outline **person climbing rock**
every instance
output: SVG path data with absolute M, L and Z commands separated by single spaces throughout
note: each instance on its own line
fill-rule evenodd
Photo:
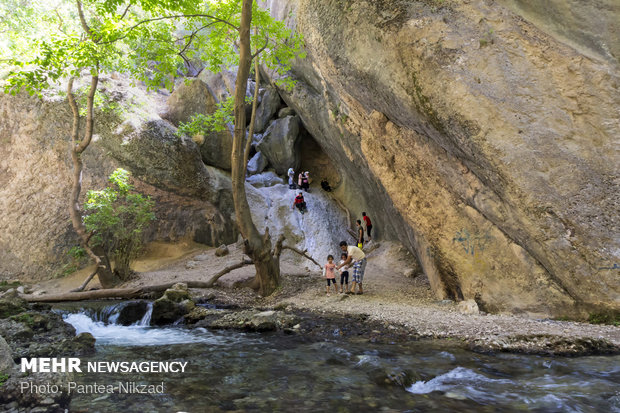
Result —
M 361 249 L 363 248 L 364 240 L 364 230 L 361 224 L 361 220 L 357 220 L 356 222 L 357 228 L 357 247 Z
M 295 173 L 293 168 L 289 168 L 287 173 L 288 177 L 288 181 L 289 189 L 296 189 L 296 186 L 294 180 Z
M 306 203 L 304 199 L 303 194 L 304 193 L 300 192 L 299 193 L 295 198 L 294 203 L 294 207 L 296 207 L 303 215 L 307 210 Z
M 372 241 L 371 230 L 372 232 L 372 223 L 370 219 L 366 214 L 366 212 L 362 212 L 363 219 L 366 225 L 366 232 L 368 236 L 368 240 L 369 242 Z
M 349 246 L 346 241 L 341 241 L 340 244 L 341 251 L 347 253 L 347 257 L 345 261 L 340 263 L 335 269 L 339 270 L 343 267 L 352 266 L 353 271 L 352 282 L 350 293 L 355 295 L 355 288 L 357 285 L 358 289 L 357 295 L 363 294 L 363 289 L 362 285 L 367 261 L 364 253 L 360 248 L 353 246 Z

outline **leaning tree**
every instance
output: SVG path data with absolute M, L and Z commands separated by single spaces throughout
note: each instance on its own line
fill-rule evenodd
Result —
M 248 158 L 250 153 L 260 86 L 260 63 L 279 75 L 277 81 L 282 87 L 291 88 L 295 82 L 286 75 L 293 59 L 305 57 L 301 35 L 286 28 L 284 23 L 273 18 L 267 10 L 260 9 L 254 0 L 227 0 L 211 2 L 211 11 L 218 16 L 226 16 L 232 24 L 227 26 L 219 25 L 209 30 L 209 35 L 194 44 L 198 51 L 202 51 L 203 60 L 212 71 L 219 71 L 226 65 L 238 65 L 234 94 L 228 101 L 222 103 L 217 111 L 211 115 L 197 114 L 187 123 L 181 126 L 181 130 L 190 133 L 202 133 L 224 130 L 232 110 L 234 126 L 232 152 L 231 156 L 233 201 L 238 228 L 244 239 L 245 253 L 251 258 L 256 270 L 256 275 L 253 285 L 263 295 L 270 295 L 280 284 L 280 255 L 284 249 L 290 249 L 315 262 L 306 252 L 283 244 L 285 236 L 281 235 L 273 245 L 268 226 L 262 235 L 253 222 L 245 188 L 245 181 Z M 255 88 L 248 131 L 245 111 L 247 84 L 252 66 L 254 67 Z

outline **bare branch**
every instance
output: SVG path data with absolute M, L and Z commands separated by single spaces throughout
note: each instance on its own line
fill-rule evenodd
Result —
M 284 245 L 283 244 L 282 249 L 288 249 L 295 252 L 296 253 L 303 256 L 314 263 L 320 268 L 322 268 L 322 266 L 315 260 L 310 256 L 307 254 L 307 250 L 302 251 L 294 247 L 288 246 L 289 245 Z
M 97 273 L 98 271 L 98 267 L 95 268 L 95 269 L 87 278 L 83 283 L 82 285 L 74 289 L 70 290 L 70 292 L 79 292 L 83 291 L 88 284 L 94 277 Z
M 132 4 L 130 3 L 129 3 L 121 16 L 120 19 L 121 20 L 125 17 Z

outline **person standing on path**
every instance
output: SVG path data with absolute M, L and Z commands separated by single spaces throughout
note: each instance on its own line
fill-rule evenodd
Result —
M 361 249 L 363 248 L 364 240 L 364 231 L 362 226 L 361 225 L 361 221 L 359 220 L 356 221 L 357 229 L 357 247 Z
M 330 283 L 333 283 L 334 291 L 337 295 L 338 291 L 336 277 L 336 266 L 333 262 L 333 256 L 329 254 L 327 258 L 328 262 L 324 265 L 323 274 L 326 279 L 327 283 L 326 290 L 326 295 L 329 295 L 329 291 Z
M 368 236 L 368 241 L 370 242 L 372 239 L 371 233 L 372 229 L 372 223 L 370 219 L 366 214 L 366 212 L 362 212 L 363 220 L 365 221 L 366 227 L 366 232 Z
M 360 248 L 353 246 L 349 246 L 346 241 L 341 241 L 339 245 L 342 251 L 347 253 L 347 258 L 345 262 L 339 264 L 336 269 L 340 270 L 343 266 L 352 266 L 353 270 L 351 290 L 350 293 L 355 295 L 355 288 L 357 284 L 358 290 L 357 294 L 359 295 L 363 294 L 363 289 L 362 285 L 367 261 L 364 253 Z

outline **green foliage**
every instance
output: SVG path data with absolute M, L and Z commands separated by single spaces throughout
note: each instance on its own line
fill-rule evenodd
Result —
M 208 115 L 197 113 L 191 116 L 189 121 L 184 123 L 182 122 L 179 127 L 177 132 L 179 135 L 184 134 L 191 136 L 199 134 L 207 134 L 213 132 L 220 132 L 226 130 L 227 124 L 234 123 L 234 97 L 229 97 L 225 100 L 217 104 L 217 110 L 212 114 Z M 253 99 L 247 96 L 245 101 L 247 104 L 251 104 Z
M 591 313 L 588 319 L 588 322 L 594 324 L 605 324 L 617 326 L 620 326 L 620 313 Z
M 72 246 L 66 254 L 69 260 L 58 270 L 53 274 L 53 278 L 61 278 L 71 274 L 75 272 L 83 266 L 86 262 L 88 258 L 85 250 L 80 246 Z
M 8 379 L 9 378 L 8 374 L 2 373 L 4 374 L 0 374 L 0 387 L 3 386 Z
M 84 220 L 87 230 L 92 233 L 91 245 L 103 247 L 106 252 L 115 262 L 115 270 L 124 280 L 130 276 L 130 262 L 137 257 L 143 246 L 142 235 L 144 231 L 155 218 L 153 211 L 153 203 L 150 198 L 134 192 L 130 180 L 130 173 L 123 169 L 116 169 L 108 180 L 114 185 L 98 191 L 92 190 L 88 191 L 84 209 L 87 213 Z
M 6 291 L 13 288 L 19 287 L 22 284 L 19 282 L 9 282 L 5 280 L 1 281 L 0 282 L 0 291 Z
M 26 313 L 22 313 L 20 314 L 14 315 L 10 317 L 9 318 L 14 321 L 20 323 L 25 324 L 30 327 L 34 327 L 34 319 L 32 314 Z

